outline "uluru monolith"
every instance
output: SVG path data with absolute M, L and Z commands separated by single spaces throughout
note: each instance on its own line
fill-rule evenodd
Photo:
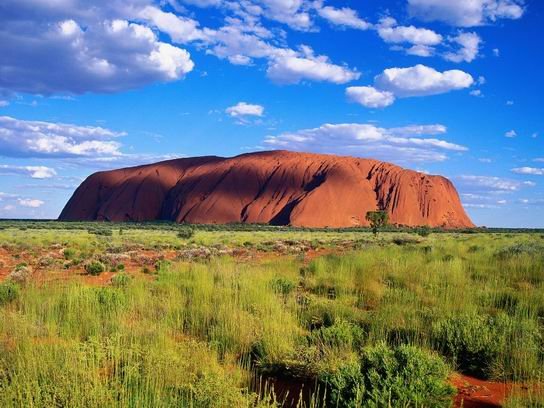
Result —
M 152 164 L 95 173 L 87 178 L 77 189 L 61 213 L 59 220 L 149 221 L 164 220 L 196 224 L 256 223 L 313 227 L 344 227 L 367 226 L 365 216 L 368 211 L 380 209 L 388 212 L 391 224 L 407 226 L 427 225 L 432 227 L 461 228 L 474 226 L 461 205 L 458 193 L 452 183 L 444 177 L 424 174 L 372 159 L 282 151 L 270 151 L 245 154 L 230 158 L 211 156 L 170 160 Z

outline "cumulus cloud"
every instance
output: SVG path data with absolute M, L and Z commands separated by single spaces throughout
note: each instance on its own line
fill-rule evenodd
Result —
M 517 132 L 515 130 L 511 130 L 504 133 L 506 134 L 504 136 L 508 138 L 513 138 L 517 137 Z
M 441 94 L 470 87 L 475 82 L 471 75 L 459 70 L 451 70 L 443 72 L 436 71 L 435 69 L 422 65 L 417 65 L 409 68 L 390 68 L 383 71 L 383 73 L 375 77 L 373 86 L 363 86 L 349 87 L 346 91 L 348 98 L 367 107 L 385 107 L 391 105 L 396 98 L 424 96 Z
M 366 30 L 370 28 L 371 24 L 359 17 L 356 11 L 350 8 L 346 7 L 340 8 L 336 8 L 328 6 L 318 8 L 318 14 L 323 18 L 327 20 L 332 24 L 337 25 L 343 27 L 347 27 L 362 30 Z
M 36 179 L 44 179 L 51 178 L 57 175 L 56 171 L 52 168 L 44 166 L 27 166 L 5 165 L 0 165 L 0 175 L 22 175 L 29 176 Z
M 429 29 L 423 28 L 417 28 L 414 26 L 398 26 L 396 20 L 390 17 L 380 19 L 377 29 L 379 35 L 386 43 L 409 43 L 414 45 L 433 46 L 442 42 L 442 36 L 439 34 Z
M 315 56 L 311 47 L 302 47 L 302 52 L 294 55 L 290 53 L 283 54 L 273 58 L 268 67 L 267 72 L 268 77 L 273 81 L 280 84 L 295 84 L 305 80 L 309 80 L 323 82 L 323 81 L 338 84 L 343 84 L 354 80 L 360 78 L 360 73 L 348 67 L 337 65 L 332 63 L 327 56 Z
M 41 200 L 37 199 L 18 199 L 17 201 L 20 206 L 25 207 L 34 208 L 38 208 L 42 206 L 45 202 Z
M 398 97 L 405 97 L 435 95 L 449 92 L 453 90 L 458 90 L 470 87 L 474 82 L 472 76 L 460 70 L 452 70 L 441 72 L 427 66 L 419 64 L 415 66 L 407 68 L 390 68 L 385 70 L 375 78 L 375 87 L 379 89 L 391 92 Z
M 488 23 L 501 19 L 520 19 L 524 13 L 523 1 L 519 0 L 412 0 L 408 0 L 408 8 L 411 15 L 419 18 L 424 21 L 441 21 L 454 26 L 465 27 L 479 26 Z
M 478 34 L 471 32 L 460 32 L 457 36 L 450 38 L 450 41 L 458 45 L 460 47 L 455 51 L 451 51 L 444 54 L 444 58 L 447 60 L 458 63 L 461 62 L 471 62 L 478 56 L 481 40 Z
M 536 175 L 540 176 L 544 175 L 544 168 L 526 167 L 521 167 L 517 168 L 513 168 L 511 171 L 518 174 L 531 175 Z
M 121 145 L 117 141 L 111 140 L 125 134 L 100 127 L 90 126 L 81 126 L 70 124 L 37 121 L 21 120 L 7 116 L 0 116 L 0 155 L 11 157 L 47 157 L 112 156 L 121 155 L 119 149 Z
M 259 117 L 263 116 L 264 112 L 264 107 L 260 105 L 256 104 L 249 104 L 245 102 L 239 102 L 239 103 L 226 109 L 226 113 L 233 117 L 246 116 L 255 116 Z
M 167 33 L 174 42 L 183 44 L 198 40 L 202 40 L 206 37 L 203 32 L 199 27 L 199 23 L 193 19 L 182 17 L 170 12 L 165 12 L 158 8 L 153 6 L 147 6 L 139 12 L 138 16 L 142 19 L 149 22 L 155 27 L 161 31 Z
M 267 146 L 278 149 L 283 149 L 354 155 L 401 162 L 441 161 L 448 159 L 446 152 L 466 152 L 466 147 L 433 137 L 423 137 L 445 133 L 446 129 L 443 125 L 411 126 L 395 128 L 383 128 L 368 124 L 346 123 L 344 124 L 325 124 L 317 128 L 305 129 L 294 132 L 288 132 L 275 136 L 268 136 L 263 143 Z
M 287 46 L 284 31 L 266 28 L 261 21 L 267 19 L 282 23 L 296 30 L 314 30 L 310 12 L 316 14 L 315 2 L 307 0 L 246 0 L 239 2 L 216 0 L 186 0 L 185 3 L 198 6 L 215 6 L 224 14 L 224 24 L 216 28 L 202 27 L 198 21 L 182 15 L 188 11 L 177 1 L 172 0 L 158 4 L 149 0 L 95 0 L 94 7 L 90 8 L 80 0 L 60 0 L 53 2 L 38 2 L 34 0 L 6 0 L 7 4 L 0 5 L 0 24 L 5 25 L 0 32 L 0 53 L 5 56 L 0 64 L 0 95 L 9 95 L 18 92 L 48 95 L 65 93 L 74 94 L 89 92 L 115 92 L 140 87 L 151 83 L 179 80 L 194 69 L 194 64 L 189 53 L 181 47 L 190 46 L 238 65 L 252 65 L 256 59 L 264 59 L 267 74 L 273 81 L 283 84 L 294 84 L 304 81 L 322 81 L 342 84 L 359 77 L 357 70 L 332 62 L 327 56 L 315 54 L 311 48 L 304 46 L 294 49 Z M 320 7 L 319 12 L 333 24 L 362 28 L 364 22 L 349 8 Z M 162 40 L 163 33 L 169 37 L 171 43 Z
M 98 4 L 86 13 L 81 12 L 88 7 L 78 2 L 59 1 L 48 4 L 27 0 L 16 2 L 8 0 L 9 12 L 1 12 L 0 53 L 5 56 L 0 64 L 0 88 L 4 93 L 23 92 L 48 95 L 57 93 L 114 92 L 138 87 L 155 82 L 172 81 L 182 78 L 193 69 L 194 65 L 189 53 L 185 50 L 159 40 L 158 36 L 146 25 L 128 21 L 119 15 L 130 16 L 129 3 L 125 4 L 123 14 L 112 5 Z M 130 7 L 137 5 L 139 1 L 133 1 Z
M 355 86 L 353 87 L 349 87 L 345 90 L 349 100 L 360 104 L 366 107 L 373 108 L 381 108 L 389 106 L 394 103 L 395 97 L 392 92 L 384 91 L 380 91 L 370 86 Z

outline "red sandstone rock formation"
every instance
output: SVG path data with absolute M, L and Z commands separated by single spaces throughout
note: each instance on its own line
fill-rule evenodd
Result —
M 271 224 L 316 227 L 339 227 L 366 226 L 365 215 L 370 210 L 382 209 L 387 211 L 393 224 L 412 226 L 424 225 L 450 228 L 473 227 L 461 204 L 456 190 L 450 181 L 444 177 L 427 175 L 375 160 L 282 151 L 272 151 L 246 154 L 231 158 L 205 157 L 172 160 L 149 165 L 95 173 L 86 179 L 75 192 L 60 215 L 60 220 L 94 220 L 127 221 L 171 220 L 181 223 L 267 223 Z

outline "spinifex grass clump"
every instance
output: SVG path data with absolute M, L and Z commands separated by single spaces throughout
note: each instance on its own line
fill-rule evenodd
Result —
M 8 282 L 0 283 L 0 306 L 11 302 L 17 299 L 20 291 L 19 286 L 15 283 L 11 281 L 6 281 Z

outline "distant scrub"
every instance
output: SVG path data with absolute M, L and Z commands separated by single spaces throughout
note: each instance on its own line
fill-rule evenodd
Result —
M 90 275 L 94 275 L 95 276 L 100 274 L 105 271 L 105 267 L 104 264 L 98 261 L 91 261 L 87 263 L 86 263 L 84 268 L 86 272 Z
M 499 259 L 506 259 L 517 256 L 526 255 L 540 256 L 544 255 L 544 246 L 534 243 L 519 243 L 502 248 L 495 253 L 495 256 Z

